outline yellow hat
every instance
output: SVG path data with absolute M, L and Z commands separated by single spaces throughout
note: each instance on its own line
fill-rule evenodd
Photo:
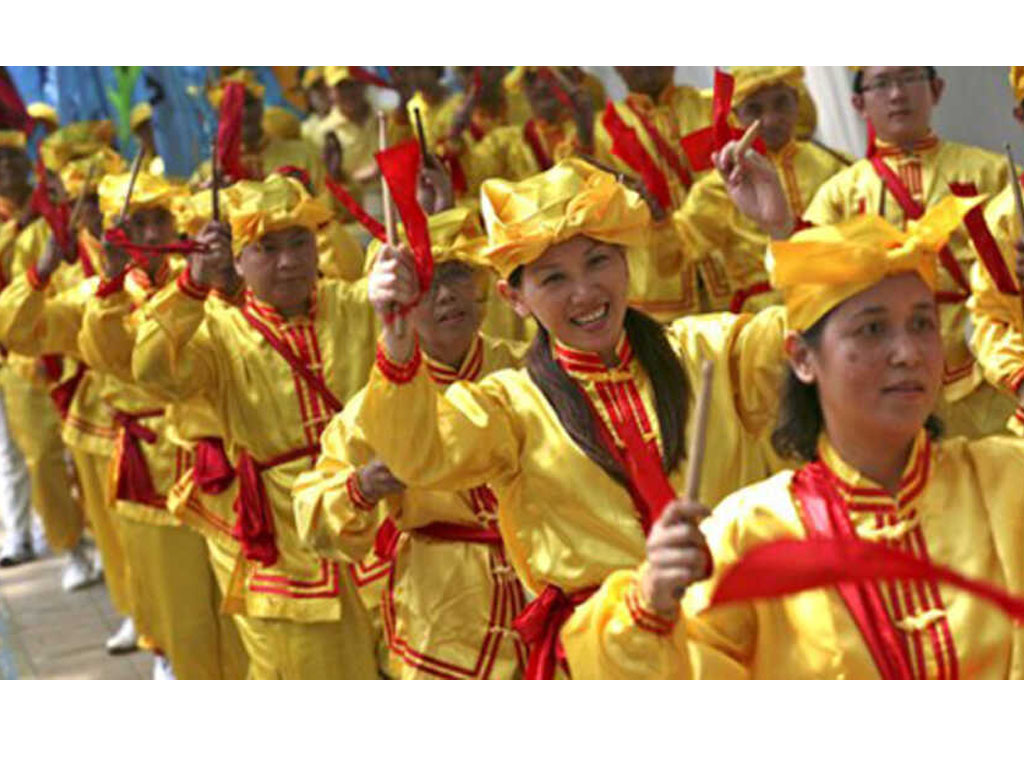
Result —
M 288 109 L 276 106 L 265 107 L 262 120 L 262 128 L 269 137 L 280 139 L 301 139 L 301 123 L 298 117 Z
M 751 66 L 749 67 L 732 67 L 731 73 L 735 79 L 735 83 L 733 99 L 734 104 L 738 104 L 759 90 L 768 87 L 778 85 L 785 85 L 796 90 L 803 81 L 804 73 L 803 66 Z
M 618 183 L 613 176 L 581 160 L 570 158 L 559 163 L 547 171 L 517 182 L 494 178 L 483 183 L 481 190 L 481 209 L 490 242 L 482 255 L 502 277 L 508 277 L 517 267 L 534 262 L 550 247 L 578 235 L 586 235 L 596 240 L 628 247 L 643 247 L 647 241 L 647 232 L 651 221 L 648 207 L 639 195 Z
M 147 102 L 140 102 L 132 108 L 129 118 L 129 125 L 131 130 L 134 131 L 147 121 L 151 121 L 153 117 L 153 110 L 151 105 Z
M 323 76 L 327 85 L 333 87 L 346 80 L 360 80 L 352 72 L 350 66 L 327 66 L 323 68 Z
M 0 130 L 0 148 L 25 149 L 27 145 L 26 136 L 21 131 L 13 130 Z
M 483 255 L 483 250 L 487 245 L 487 238 L 481 223 L 478 212 L 473 209 L 462 207 L 456 207 L 433 215 L 428 218 L 428 225 L 432 254 L 435 265 L 450 261 L 460 261 L 476 266 L 489 267 L 490 263 Z M 379 252 L 382 244 L 374 239 L 367 248 L 367 269 L 372 264 Z M 404 229 L 400 224 L 399 229 L 400 234 L 404 234 Z
M 43 102 L 33 102 L 27 106 L 26 111 L 34 119 L 48 123 L 54 126 L 59 126 L 59 118 L 56 109 L 52 106 Z
M 89 156 L 112 144 L 115 134 L 115 128 L 111 120 L 101 120 L 99 121 L 83 121 L 72 123 L 52 133 L 41 142 L 39 150 L 44 163 L 49 169 L 58 171 L 70 160 Z
M 146 208 L 161 207 L 166 209 L 179 219 L 185 199 L 190 195 L 186 186 L 170 181 L 165 177 L 140 171 L 133 187 L 128 212 Z M 104 216 L 104 224 L 107 228 L 113 225 L 122 208 L 131 178 L 130 172 L 104 176 L 98 187 L 100 209 Z
M 1010 66 L 1009 79 L 1011 88 L 1014 94 L 1015 102 L 1017 104 L 1024 102 L 1024 66 Z
M 88 156 L 68 161 L 60 171 L 60 178 L 63 186 L 69 197 L 73 199 L 88 193 L 97 191 L 101 181 L 106 175 L 121 173 L 126 170 L 127 164 L 119 154 L 109 147 L 103 147 L 98 151 Z
M 257 99 L 262 99 L 265 91 L 264 86 L 260 84 L 256 76 L 251 70 L 239 69 L 222 77 L 219 81 L 210 88 L 207 95 L 211 105 L 215 108 L 219 108 L 223 95 L 224 86 L 231 82 L 237 82 L 242 84 L 247 92 Z
M 321 66 L 311 66 L 306 68 L 302 75 L 301 86 L 304 90 L 310 88 L 325 77 L 325 67 Z
M 182 230 L 190 237 L 196 237 L 201 230 L 212 218 L 212 194 L 210 190 L 203 190 L 184 198 L 178 208 L 178 223 Z M 230 187 L 220 191 L 219 200 L 220 214 L 222 218 L 227 218 L 231 202 Z
M 783 294 L 789 328 L 800 331 L 807 330 L 834 308 L 849 298 L 868 289 L 888 276 L 915 271 L 933 291 L 937 282 L 937 252 L 971 209 L 983 200 L 983 196 L 968 198 L 949 196 L 932 208 L 919 220 L 910 222 L 906 233 L 874 214 L 858 216 L 835 225 L 816 227 L 799 232 L 789 240 L 770 244 L 767 266 L 772 286 Z
M 295 226 L 305 227 L 314 231 L 332 218 L 332 213 L 322 202 L 310 196 L 299 181 L 276 174 L 272 174 L 263 181 L 240 181 L 225 190 L 228 201 L 228 215 L 232 232 L 233 248 L 236 255 L 244 248 L 271 232 Z

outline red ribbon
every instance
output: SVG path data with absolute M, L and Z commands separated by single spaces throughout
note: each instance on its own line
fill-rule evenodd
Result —
M 237 181 L 250 177 L 245 170 L 241 161 L 242 147 L 242 125 L 245 96 L 245 89 L 243 84 L 236 82 L 229 82 L 224 85 L 217 130 L 217 167 Z
M 521 636 L 528 649 L 528 660 L 524 679 L 537 680 L 553 679 L 557 664 L 565 665 L 565 654 L 559 638 L 561 628 L 570 617 L 576 607 L 590 597 L 597 589 L 590 588 L 568 595 L 554 585 L 548 585 L 514 620 L 512 626 Z
M 63 421 L 67 419 L 71 404 L 85 374 L 88 369 L 83 363 L 79 362 L 76 372 L 72 377 L 54 387 L 50 392 L 50 397 L 61 416 Z
M 730 141 L 742 138 L 744 131 L 729 124 L 734 88 L 734 79 L 732 75 L 716 69 L 714 77 L 712 124 L 682 137 L 680 142 L 692 168 L 697 171 L 705 171 L 714 167 L 712 154 L 721 150 Z M 760 154 L 764 154 L 768 151 L 762 138 L 758 137 L 751 146 Z
M 422 161 L 417 141 L 409 140 L 375 154 L 377 161 L 405 228 L 406 235 L 415 257 L 417 275 L 421 292 L 429 291 L 433 274 L 433 260 L 426 216 L 419 204 L 416 195 L 419 171 Z
M 235 477 L 235 471 L 226 454 L 222 439 L 215 437 L 206 437 L 197 441 L 195 449 L 195 462 L 193 468 L 193 478 L 196 485 L 202 492 L 211 495 L 217 495 L 224 492 L 231 484 Z
M 384 225 L 366 212 L 344 186 L 329 178 L 325 178 L 325 185 L 331 193 L 365 229 L 372 237 L 382 242 L 386 242 L 386 233 Z
M 625 124 L 612 103 L 608 102 L 602 118 L 602 123 L 612 139 L 612 153 L 624 161 L 630 168 L 639 173 L 646 187 L 655 197 L 663 208 L 667 211 L 672 209 L 672 200 L 668 183 L 662 171 L 658 168 L 637 136 L 634 130 Z
M 37 180 L 30 199 L 30 207 L 46 221 L 61 253 L 66 254 L 71 253 L 73 244 L 70 229 L 70 208 L 66 202 L 56 203 L 51 200 L 47 186 L 47 172 L 42 159 L 38 158 L 36 164 L 36 172 Z
M 126 251 L 134 262 L 144 268 L 148 266 L 147 256 L 174 253 L 185 255 L 208 250 L 203 244 L 191 239 L 178 240 L 167 243 L 155 245 L 144 244 L 131 241 L 122 227 L 115 227 L 104 231 L 104 240 L 107 245 Z
M 148 411 L 134 412 L 115 411 L 113 420 L 120 428 L 118 436 L 118 448 L 117 453 L 119 457 L 116 473 L 116 485 L 115 498 L 158 507 L 165 505 L 165 499 L 156 492 L 150 471 L 141 447 L 140 441 L 155 445 L 158 436 L 154 431 L 141 425 L 138 420 L 164 415 L 162 408 Z
M 682 164 L 678 154 L 664 137 L 653 122 L 639 110 L 632 107 L 630 108 L 655 146 L 659 154 L 669 165 L 684 188 L 688 190 L 692 185 L 693 181 L 689 172 Z
M 1021 292 L 1009 267 L 1004 259 L 999 247 L 986 222 L 981 205 L 972 209 L 964 218 L 964 224 L 980 259 L 992 278 L 998 291 L 1006 295 L 1019 296 Z M 972 196 L 976 191 L 967 189 L 962 185 L 951 183 L 950 188 L 955 196 Z

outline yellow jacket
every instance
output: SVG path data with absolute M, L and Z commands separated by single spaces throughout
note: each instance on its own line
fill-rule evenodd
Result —
M 682 602 L 681 617 L 675 623 L 649 613 L 638 596 L 636 570 L 623 570 L 611 575 L 591 599 L 579 607 L 562 631 L 562 639 L 573 675 L 583 678 L 694 678 L 871 679 L 880 676 L 860 632 L 836 589 L 813 589 L 784 598 L 732 604 L 704 612 L 720 574 L 753 546 L 783 537 L 804 538 L 806 534 L 789 487 L 793 472 L 786 471 L 732 495 L 701 525 L 716 564 L 712 579 L 691 586 Z M 902 497 L 895 500 L 844 462 L 824 439 L 821 452 L 825 465 L 846 487 L 836 484 L 849 507 L 849 516 L 859 537 L 885 543 L 1017 593 L 1024 587 L 1024 506 L 1019 491 L 1024 469 L 1024 447 L 1017 438 L 994 437 L 972 442 L 960 437 L 932 444 L 922 430 L 905 471 Z M 1024 674 L 1024 631 L 989 603 L 947 586 L 880 583 L 880 592 L 899 635 L 905 639 L 915 678 L 1020 679 Z
M 879 153 L 883 160 L 899 177 L 917 202 L 927 209 L 950 194 L 949 185 L 956 183 L 967 185 L 978 194 L 993 195 L 1006 186 L 1008 178 L 1005 159 L 994 153 L 978 148 L 941 140 L 932 134 L 908 152 L 879 141 Z M 883 204 L 881 198 L 882 182 L 869 161 L 863 158 L 821 185 L 802 217 L 815 224 L 831 224 L 861 213 L 877 213 L 898 227 L 906 228 L 905 215 L 893 196 L 887 193 Z M 965 302 L 943 303 L 940 310 L 945 352 L 944 392 L 947 400 L 956 401 L 970 394 L 982 381 L 982 373 L 966 344 L 965 329 L 968 312 Z M 965 228 L 961 226 L 950 238 L 948 248 L 959 264 L 966 283 L 975 255 Z M 940 269 L 939 291 L 961 291 L 947 270 Z
M 508 556 L 525 587 L 536 595 L 549 584 L 569 593 L 599 585 L 613 571 L 638 565 L 644 557 L 645 536 L 630 494 L 572 442 L 546 398 L 525 371 L 507 370 L 494 373 L 477 383 L 456 382 L 441 394 L 421 364 L 409 382 L 396 384 L 375 366 L 355 422 L 379 457 L 405 485 L 425 490 L 454 492 L 488 483 L 499 499 L 498 523 Z M 779 308 L 771 308 L 757 315 L 718 315 L 680 319 L 667 332 L 690 382 L 698 382 L 701 355 L 715 361 L 706 461 L 702 466 L 701 497 L 709 506 L 745 484 L 770 475 L 773 461 L 763 440 L 775 419 L 782 366 L 783 315 Z M 636 385 L 648 430 L 661 444 L 649 377 L 630 356 L 624 368 L 591 374 L 571 372 L 605 422 L 610 422 L 597 385 L 612 381 Z M 683 489 L 685 461 L 668 478 L 674 488 Z M 692 414 L 695 391 L 687 395 Z M 688 419 L 687 432 L 693 431 L 693 418 Z
M 738 212 L 728 195 L 720 175 L 712 172 L 695 183 L 680 210 L 675 213 L 673 218 L 688 257 L 698 262 L 715 257 L 724 265 L 732 295 L 731 309 L 752 311 L 779 301 L 778 293 L 769 290 L 764 260 L 769 239 L 752 220 Z M 822 183 L 848 165 L 835 155 L 809 142 L 791 141 L 779 151 L 768 155 L 779 175 L 791 209 L 795 216 L 800 216 Z M 767 290 L 754 298 L 750 290 Z
M 510 679 L 520 674 L 524 648 L 510 625 L 525 603 L 522 590 L 500 548 L 484 544 L 442 540 L 420 530 L 438 521 L 485 531 L 496 527 L 496 511 L 489 506 L 481 488 L 466 492 L 441 492 L 412 489 L 384 500 L 381 505 L 369 505 L 352 486 L 354 473 L 373 458 L 373 452 L 355 422 L 362 396 L 357 396 L 323 434 L 323 451 L 314 470 L 298 476 L 294 489 L 296 518 L 302 540 L 328 558 L 350 561 L 361 556 L 365 536 L 376 527 L 378 506 L 382 506 L 401 532 L 395 552 L 393 571 L 385 587 L 382 604 L 383 627 L 391 653 L 393 677 L 418 677 Z M 518 366 L 524 352 L 521 346 L 480 336 L 476 341 L 459 371 L 432 360 L 425 364 L 435 385 L 442 388 L 455 381 L 474 381 L 494 371 Z
M 202 394 L 212 405 L 231 451 L 246 450 L 257 463 L 270 464 L 295 451 L 318 452 L 320 436 L 333 414 L 321 395 L 295 372 L 238 309 L 228 308 L 220 311 L 206 307 L 205 293 L 184 277 L 157 295 L 146 307 L 147 319 L 140 325 L 133 355 L 133 371 L 139 382 L 168 400 L 184 400 Z M 337 621 L 347 610 L 363 610 L 359 605 L 343 603 L 342 579 L 349 578 L 347 570 L 305 548 L 297 534 L 290 493 L 296 476 L 313 465 L 309 455 L 271 466 L 260 473 L 271 511 L 279 558 L 273 566 L 244 561 L 244 612 L 250 616 L 306 622 Z M 364 384 L 373 355 L 374 317 L 361 288 L 337 281 L 320 281 L 310 316 L 285 320 L 272 308 L 247 295 L 244 307 L 324 379 L 331 392 L 344 403 Z

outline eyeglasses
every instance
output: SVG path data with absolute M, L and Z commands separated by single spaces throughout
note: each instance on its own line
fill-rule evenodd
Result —
M 862 92 L 870 92 L 875 91 L 888 92 L 895 84 L 904 87 L 917 83 L 926 81 L 931 79 L 929 71 L 919 71 L 921 70 L 898 73 L 881 75 L 862 85 Z

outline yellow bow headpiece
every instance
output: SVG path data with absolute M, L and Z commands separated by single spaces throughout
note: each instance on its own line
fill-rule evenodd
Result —
M 789 240 L 770 244 L 767 266 L 772 286 L 783 294 L 789 328 L 800 331 L 807 330 L 838 305 L 892 275 L 910 272 L 917 273 L 933 291 L 937 282 L 937 253 L 968 212 L 982 201 L 983 197 L 962 198 L 951 196 L 932 208 L 919 220 L 910 222 L 905 232 L 876 215 L 862 215 L 835 225 L 816 227 L 799 232 Z
M 172 213 L 178 221 L 181 214 L 182 206 L 189 194 L 188 187 L 169 181 L 166 177 L 140 172 L 137 177 L 128 210 L 128 214 L 139 209 L 162 207 Z M 100 208 L 104 216 L 104 223 L 106 227 L 112 226 L 116 217 L 122 209 L 130 181 L 130 172 L 104 176 L 98 188 Z
M 127 167 L 123 158 L 111 148 L 104 147 L 91 155 L 67 162 L 60 171 L 60 178 L 63 186 L 69 197 L 73 199 L 98 190 L 101 180 L 109 174 L 115 174 L 123 172 Z
M 487 245 L 487 238 L 479 219 L 479 215 L 473 208 L 457 207 L 429 216 L 428 223 L 432 254 L 435 265 L 450 261 L 460 261 L 476 266 L 489 267 L 490 263 L 484 258 L 482 251 Z M 382 244 L 374 239 L 369 245 L 367 251 L 367 270 L 377 257 Z M 404 233 L 404 228 L 399 227 L 400 234 Z
M 797 90 L 803 82 L 804 74 L 803 66 L 751 66 L 749 67 L 731 67 L 731 73 L 735 79 L 733 102 L 738 104 L 757 91 L 767 87 L 781 84 Z
M 46 137 L 40 144 L 40 154 L 47 168 L 58 172 L 68 161 L 92 155 L 105 147 L 111 146 L 115 133 L 114 125 L 109 119 L 98 121 L 82 121 L 69 124 Z
M 618 183 L 612 175 L 578 159 L 570 158 L 559 163 L 547 171 L 517 182 L 495 179 L 484 182 L 481 189 L 481 209 L 490 242 L 482 255 L 501 276 L 507 278 L 517 267 L 534 262 L 550 247 L 578 235 L 584 235 L 600 241 L 632 248 L 646 246 L 650 215 L 648 207 L 639 195 Z
M 232 232 L 233 249 L 236 255 L 246 247 L 271 232 L 295 226 L 305 227 L 316 233 L 317 229 L 332 218 L 332 212 L 318 199 L 311 197 L 299 181 L 276 174 L 272 174 L 263 181 L 241 181 L 224 191 L 228 199 L 228 215 Z

